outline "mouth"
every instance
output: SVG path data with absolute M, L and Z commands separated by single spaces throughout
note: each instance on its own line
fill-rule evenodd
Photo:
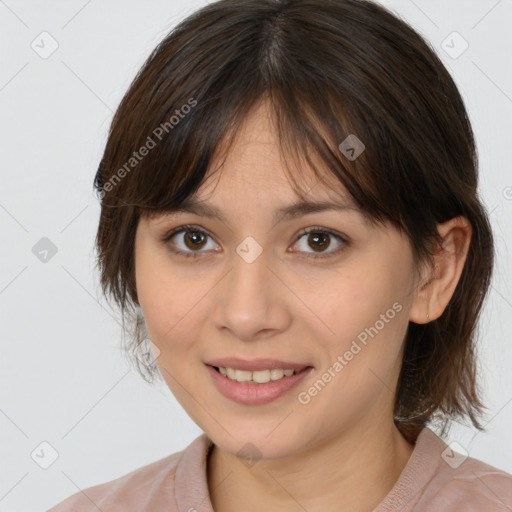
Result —
M 218 391 L 225 397 L 240 404 L 251 405 L 263 405 L 281 397 L 285 398 L 290 390 L 296 386 L 314 371 L 314 367 L 309 365 L 293 369 L 289 368 L 285 370 L 277 368 L 258 370 L 253 371 L 236 369 L 229 367 L 217 366 L 206 364 L 207 369 Z

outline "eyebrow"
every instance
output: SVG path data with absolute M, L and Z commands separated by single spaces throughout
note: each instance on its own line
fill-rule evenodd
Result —
M 310 201 L 300 200 L 291 204 L 282 207 L 275 210 L 273 216 L 274 223 L 292 219 L 305 215 L 315 213 L 326 211 L 342 211 L 351 210 L 357 212 L 361 212 L 351 201 L 340 203 L 325 201 L 318 201 L 314 202 Z M 183 201 L 181 205 L 168 211 L 169 215 L 180 213 L 191 213 L 199 216 L 216 218 L 226 223 L 227 220 L 221 210 L 214 206 L 200 201 L 194 198 L 188 198 Z

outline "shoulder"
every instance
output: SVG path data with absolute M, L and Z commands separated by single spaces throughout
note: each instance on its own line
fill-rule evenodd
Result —
M 463 447 L 454 442 L 449 445 L 431 429 L 425 427 L 418 436 L 411 456 L 397 482 L 375 512 L 460 512 L 499 512 L 512 511 L 512 475 L 475 458 L 469 457 Z
M 420 501 L 424 504 L 426 511 L 463 510 L 467 512 L 494 512 L 512 510 L 512 475 L 474 458 L 466 457 L 456 468 L 443 461 L 424 492 Z
M 132 471 L 116 479 L 84 489 L 70 496 L 46 512 L 96 512 L 100 510 L 111 512 L 126 512 L 144 510 L 147 505 L 156 505 L 160 502 L 170 504 L 174 499 L 174 477 L 178 463 L 185 450 L 181 450 L 161 459 Z

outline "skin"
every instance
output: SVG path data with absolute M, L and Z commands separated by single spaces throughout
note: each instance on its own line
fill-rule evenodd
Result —
M 435 269 L 425 266 L 417 275 L 408 238 L 390 226 L 371 226 L 357 210 L 317 212 L 275 224 L 272 219 L 273 211 L 298 199 L 282 168 L 277 136 L 264 102 L 247 119 L 217 178 L 204 181 L 197 198 L 221 209 L 227 221 L 188 213 L 170 214 L 152 219 L 141 218 L 135 237 L 135 268 L 138 297 L 150 338 L 161 352 L 156 362 L 169 388 L 193 420 L 215 442 L 206 467 L 212 507 L 218 512 L 274 510 L 289 511 L 371 511 L 390 492 L 414 449 L 393 424 L 393 403 L 408 322 L 424 323 L 440 316 L 451 298 L 463 268 L 471 236 L 470 224 L 461 216 L 439 225 L 446 252 L 439 252 Z M 280 358 L 314 366 L 314 372 L 296 388 L 270 403 L 256 406 L 238 404 L 222 396 L 213 383 L 203 362 L 224 356 Z M 403 307 L 308 404 L 299 403 L 297 395 L 312 386 L 367 326 L 371 326 L 397 302 Z M 303 179 L 309 200 L 332 200 L 349 203 L 349 196 L 337 181 L 330 189 L 317 182 L 312 174 Z M 348 246 L 327 234 L 330 245 L 315 251 L 314 235 L 300 235 L 302 229 L 315 226 L 342 234 L 349 240 Z M 183 232 L 165 243 L 160 239 L 172 229 L 190 223 L 211 235 L 186 244 Z M 235 250 L 248 235 L 254 238 L 264 250 L 253 263 L 247 263 Z M 249 442 L 262 453 L 251 466 L 236 455 Z M 173 253 L 172 248 L 201 255 L 190 259 Z M 331 256 L 316 260 L 311 257 L 317 254 Z

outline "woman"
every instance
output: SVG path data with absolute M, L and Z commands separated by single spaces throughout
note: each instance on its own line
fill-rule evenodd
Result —
M 475 329 L 490 283 L 494 256 L 493 237 L 486 212 L 477 195 L 477 159 L 473 134 L 461 96 L 449 74 L 428 44 L 408 25 L 376 3 L 354 0 L 220 0 L 204 7 L 184 20 L 157 46 L 129 88 L 115 115 L 95 184 L 103 203 L 96 242 L 103 291 L 134 321 L 133 338 L 127 348 L 145 379 L 162 378 L 203 433 L 184 449 L 115 480 L 80 491 L 54 507 L 51 512 L 102 510 L 234 511 L 238 510 L 463 511 L 506 510 L 512 506 L 512 476 L 453 449 L 428 427 L 437 426 L 445 436 L 451 420 L 468 418 L 481 431 L 483 407 L 476 380 Z

